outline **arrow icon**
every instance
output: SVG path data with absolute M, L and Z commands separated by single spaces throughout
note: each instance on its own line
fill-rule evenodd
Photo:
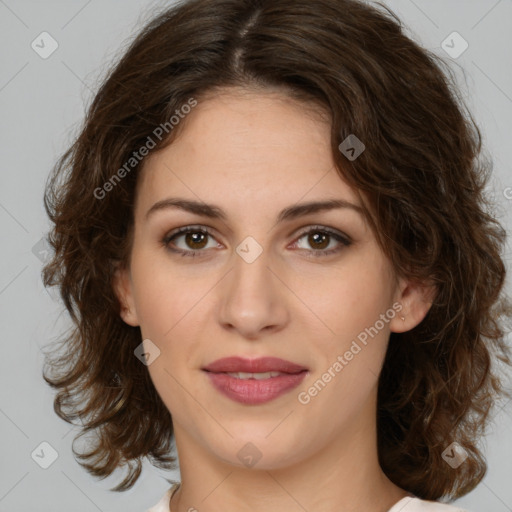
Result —
M 468 48 L 469 44 L 460 33 L 454 31 L 445 38 L 441 43 L 441 47 L 451 58 L 456 59 L 462 55 Z
M 31 453 L 31 457 L 37 464 L 40 468 L 44 469 L 48 469 L 58 458 L 58 452 L 54 449 L 50 443 L 44 441 L 39 444 Z
M 366 148 L 362 141 L 354 134 L 350 134 L 337 148 L 345 155 L 348 160 L 353 161 L 357 159 L 365 150 Z
M 33 50 L 38 54 L 40 58 L 45 59 L 49 58 L 59 47 L 58 43 L 48 32 L 44 31 L 34 38 L 30 45 Z
M 148 366 L 154 362 L 160 355 L 160 350 L 156 344 L 149 339 L 145 339 L 134 351 L 134 355 L 145 365 Z
M 263 251 L 263 249 L 253 237 L 248 236 L 237 245 L 236 251 L 243 260 L 247 263 L 251 263 L 255 261 L 260 255 Z
M 442 454 L 442 458 L 454 469 L 458 468 L 469 456 L 468 452 L 459 444 L 457 442 L 453 442 L 444 450 Z
M 262 458 L 262 454 L 254 444 L 249 442 L 240 450 L 237 455 L 240 461 L 247 467 L 252 467 Z

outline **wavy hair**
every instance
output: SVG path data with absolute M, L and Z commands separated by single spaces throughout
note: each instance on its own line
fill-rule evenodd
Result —
M 55 165 L 46 185 L 44 204 L 53 225 L 48 238 L 55 252 L 43 270 L 44 286 L 57 286 L 73 325 L 51 357 L 48 353 L 42 377 L 57 391 L 53 409 L 66 422 L 81 421 L 79 437 L 90 432 L 94 443 L 88 452 L 76 454 L 90 473 L 103 479 L 122 466 L 128 466 L 128 476 L 112 490 L 123 491 L 132 487 L 140 475 L 144 456 L 163 470 L 176 468 L 176 458 L 171 455 L 172 418 L 155 389 L 147 370 L 132 353 L 141 340 L 141 329 L 124 324 L 112 283 L 116 265 L 129 265 L 136 184 L 145 159 L 132 160 L 151 135 L 157 151 L 169 145 L 184 122 L 159 139 L 154 134 L 192 98 L 201 99 L 230 87 L 276 89 L 298 100 L 321 106 L 330 115 L 332 151 L 338 174 L 359 192 L 367 204 L 366 213 L 380 246 L 394 266 L 397 275 L 437 285 L 437 295 L 427 316 L 413 331 L 392 335 L 379 381 L 377 415 L 379 461 L 386 475 L 398 486 L 424 499 L 456 498 L 472 490 L 484 476 L 487 462 L 476 444 L 486 430 L 494 400 L 506 392 L 498 367 L 512 364 L 506 340 L 506 320 L 511 318 L 511 305 L 503 290 L 506 272 L 501 255 L 506 234 L 491 209 L 485 191 L 492 165 L 489 159 L 482 158 L 482 136 L 458 90 L 453 72 L 442 59 L 407 37 L 400 21 L 387 7 L 354 0 L 190 0 L 154 15 L 104 79 L 89 107 L 79 134 Z M 470 457 L 456 470 L 443 461 L 443 451 L 454 440 L 464 447 Z M 338 145 L 353 133 L 367 146 L 355 161 L 344 156 Z

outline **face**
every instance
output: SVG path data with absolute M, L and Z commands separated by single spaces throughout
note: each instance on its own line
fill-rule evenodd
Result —
M 228 91 L 200 102 L 188 116 L 182 132 L 172 145 L 148 157 L 138 183 L 131 267 L 117 274 L 116 292 L 127 309 L 121 314 L 127 324 L 140 326 L 146 351 L 158 356 L 148 367 L 153 383 L 172 416 L 178 448 L 188 444 L 225 463 L 243 467 L 245 454 L 257 454 L 259 468 L 281 468 L 305 459 L 361 431 L 362 424 L 374 424 L 377 383 L 391 331 L 406 331 L 419 323 L 425 314 L 418 289 L 394 276 L 392 266 L 379 247 L 360 210 L 360 199 L 335 170 L 330 148 L 330 125 L 320 113 L 277 93 L 247 93 Z M 279 370 L 279 376 L 257 375 L 261 381 L 204 370 L 216 360 L 234 356 L 252 360 L 271 356 L 293 363 L 298 367 Z M 337 201 L 336 207 L 302 208 L 303 204 Z M 271 367 L 250 367 L 258 373 Z M 240 367 L 222 368 L 233 373 Z M 179 207 L 169 201 L 183 201 Z

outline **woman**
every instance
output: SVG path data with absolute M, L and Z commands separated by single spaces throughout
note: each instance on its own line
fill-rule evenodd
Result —
M 165 469 L 176 467 L 170 444 L 175 440 L 181 477 L 151 511 L 278 510 L 452 511 L 458 509 L 435 500 L 459 498 L 480 483 L 487 466 L 477 446 L 495 397 L 504 391 L 495 367 L 497 359 L 511 363 L 502 322 L 512 313 L 502 290 L 506 272 L 500 255 L 506 234 L 487 210 L 483 191 L 489 166 L 479 160 L 481 134 L 457 94 L 450 72 L 443 73 L 441 61 L 406 37 L 394 15 L 356 0 L 191 0 L 168 10 L 148 24 L 107 78 L 92 103 L 81 134 L 56 167 L 44 200 L 54 226 L 50 239 L 56 255 L 44 270 L 45 285 L 57 285 L 77 329 L 63 340 L 67 351 L 48 360 L 47 382 L 58 390 L 55 411 L 68 422 L 77 417 L 97 436 L 92 451 L 79 455 L 86 469 L 100 478 L 127 464 L 130 472 L 116 490 L 128 490 L 139 478 L 143 456 Z

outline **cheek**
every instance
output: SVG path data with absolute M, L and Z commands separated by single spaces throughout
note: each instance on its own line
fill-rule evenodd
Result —
M 327 268 L 319 272 L 298 274 L 293 289 L 310 312 L 315 314 L 305 316 L 318 324 L 323 326 L 322 331 L 327 334 L 329 342 L 338 341 L 342 344 L 349 342 L 365 329 L 375 324 L 381 314 L 385 314 L 390 306 L 392 295 L 390 275 L 386 261 L 381 258 L 378 252 L 367 251 L 348 258 L 337 267 Z
M 388 306 L 385 290 L 368 289 L 368 281 L 352 281 L 348 279 L 333 290 L 333 295 L 341 299 L 337 305 L 326 302 L 323 309 L 324 320 L 337 335 L 328 337 L 318 336 L 316 344 L 317 363 L 314 374 L 299 391 L 303 392 L 299 401 L 303 411 L 310 419 L 312 429 L 323 429 L 326 436 L 333 435 L 341 425 L 348 424 L 364 410 L 373 410 L 367 401 L 373 399 L 386 353 L 389 336 L 389 323 L 381 320 L 381 315 L 386 315 Z
M 196 314 L 196 310 L 200 303 L 206 289 L 211 287 L 207 278 L 203 279 L 195 279 L 185 272 L 180 271 L 180 267 L 172 264 L 163 255 L 156 256 L 142 252 L 138 254 L 134 253 L 132 260 L 132 273 L 134 285 L 134 298 L 138 319 L 144 336 L 157 339 L 163 341 L 192 315 Z

